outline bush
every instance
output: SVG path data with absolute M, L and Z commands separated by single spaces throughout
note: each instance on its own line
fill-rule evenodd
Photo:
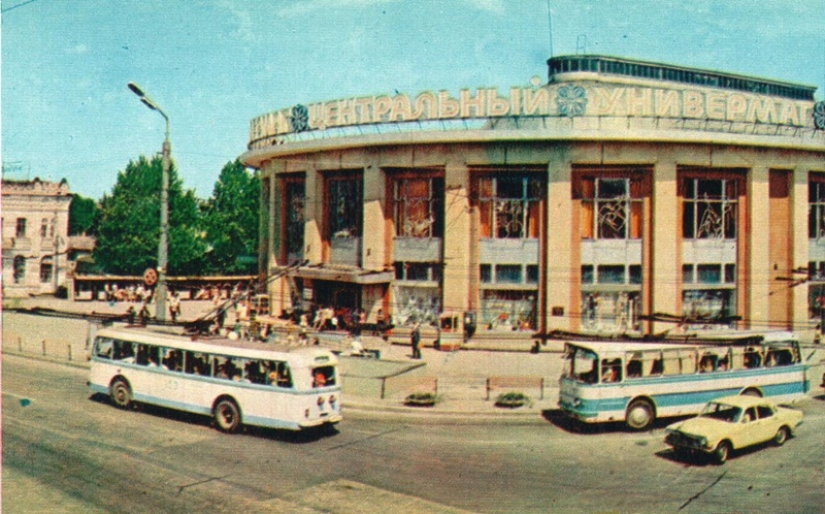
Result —
M 411 394 L 407 396 L 403 404 L 407 406 L 426 407 L 430 407 L 434 406 L 437 400 L 435 394 L 430 392 L 417 392 Z
M 530 398 L 525 394 L 518 392 L 508 392 L 498 396 L 495 403 L 495 406 L 505 408 L 516 408 L 531 404 Z

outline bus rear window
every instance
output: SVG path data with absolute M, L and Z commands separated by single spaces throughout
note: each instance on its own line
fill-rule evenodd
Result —
M 335 368 L 332 366 L 324 366 L 320 367 L 312 368 L 313 388 L 332 386 L 336 385 Z

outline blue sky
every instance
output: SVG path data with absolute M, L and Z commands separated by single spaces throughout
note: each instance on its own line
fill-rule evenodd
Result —
M 137 83 L 170 116 L 172 153 L 186 188 L 194 188 L 199 198 L 209 197 L 222 166 L 245 151 L 250 118 L 299 103 L 384 93 L 488 87 L 525 86 L 534 75 L 546 80 L 546 62 L 551 50 L 546 0 L 2 0 L 2 158 L 10 178 L 68 179 L 71 191 L 95 199 L 112 190 L 118 172 L 132 159 L 159 152 L 163 137 L 163 118 L 146 108 L 126 87 L 127 82 Z M 727 71 L 817 86 L 817 99 L 823 99 L 825 76 L 825 0 L 551 0 L 553 56 L 583 51 Z

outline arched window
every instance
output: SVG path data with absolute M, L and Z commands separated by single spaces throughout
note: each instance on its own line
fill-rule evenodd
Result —
M 23 283 L 25 278 L 26 272 L 26 260 L 24 256 L 19 255 L 14 257 L 13 266 L 14 274 L 13 278 L 15 284 L 19 284 Z
M 42 259 L 40 265 L 40 279 L 41 283 L 48 283 L 52 281 L 53 273 L 53 265 L 51 256 L 47 256 Z

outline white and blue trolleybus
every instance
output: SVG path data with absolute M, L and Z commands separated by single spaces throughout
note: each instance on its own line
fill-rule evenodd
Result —
M 283 348 L 282 352 L 269 349 L 269 345 L 210 338 L 198 341 L 186 337 L 137 328 L 107 328 L 97 332 L 90 353 L 91 368 L 88 384 L 92 391 L 108 395 L 116 406 L 126 408 L 137 402 L 214 417 L 216 427 L 225 432 L 236 432 L 243 424 L 280 429 L 299 430 L 341 422 L 341 391 L 336 355 L 325 349 L 310 347 Z
M 658 417 L 696 414 L 711 399 L 733 394 L 748 394 L 770 397 L 778 403 L 791 403 L 804 396 L 811 388 L 807 374 L 808 366 L 802 362 L 798 340 L 789 331 L 763 336 L 732 337 L 724 336 L 681 343 L 665 341 L 648 342 L 642 341 L 566 342 L 565 347 L 565 366 L 560 382 L 559 406 L 564 413 L 584 423 L 623 421 L 632 429 L 645 430 Z

